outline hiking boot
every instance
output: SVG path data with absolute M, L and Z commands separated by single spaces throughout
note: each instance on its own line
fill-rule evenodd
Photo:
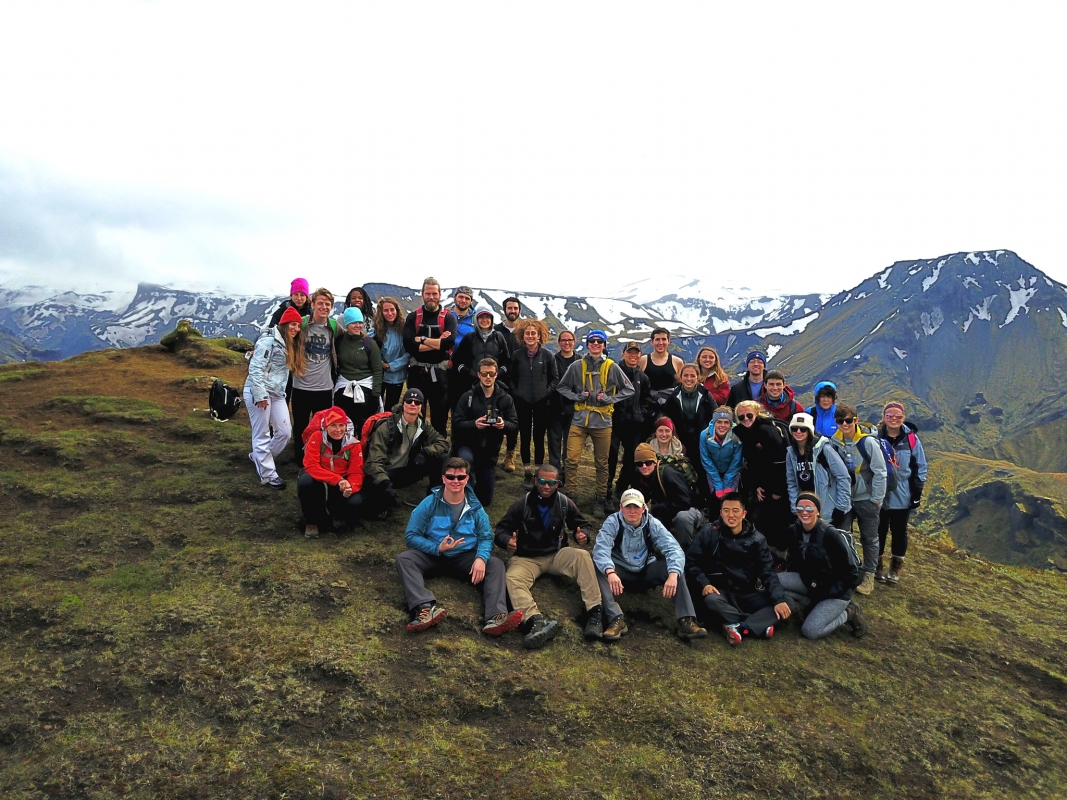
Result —
M 587 617 L 583 633 L 585 639 L 589 641 L 597 640 L 602 638 L 604 631 L 601 610 L 601 606 L 598 605 L 587 612 Z
M 601 496 L 595 496 L 593 515 L 602 519 L 605 515 L 605 498 Z
M 413 633 L 423 631 L 440 623 L 446 616 L 446 610 L 435 603 L 421 606 L 417 614 L 407 625 L 407 631 Z
M 534 489 L 534 477 L 528 465 L 524 469 L 523 489 L 528 491 Z
M 880 557 L 874 575 L 874 579 L 876 582 L 883 583 L 887 582 L 887 578 L 884 558 Z
M 723 625 L 723 632 L 726 639 L 731 646 L 736 646 L 742 642 L 741 626 L 739 622 L 733 624 Z
M 313 539 L 319 537 L 319 526 L 312 524 L 308 524 L 305 528 L 304 534 L 306 538 Z
M 860 608 L 854 603 L 850 602 L 846 609 L 847 618 L 845 623 L 854 637 L 859 638 L 863 638 L 868 632 L 867 624 Z
M 891 567 L 885 579 L 887 583 L 894 585 L 898 584 L 903 565 L 904 557 L 893 557 L 891 561 Z
M 483 633 L 489 636 L 498 637 L 516 628 L 521 623 L 524 613 L 520 610 L 515 610 L 509 614 L 505 613 L 497 614 L 486 623 L 482 630 Z
M 707 637 L 707 630 L 699 625 L 695 617 L 688 616 L 678 619 L 678 637 L 686 640 L 690 640 L 703 638 Z
M 869 595 L 873 591 L 875 583 L 874 573 L 868 572 L 865 571 L 861 582 L 855 589 L 855 591 L 862 595 Z
M 265 487 L 277 490 L 284 490 L 286 487 L 286 481 L 280 477 L 277 477 L 269 482 L 263 484 Z
M 607 626 L 603 631 L 601 637 L 603 641 L 613 642 L 617 641 L 628 632 L 628 627 L 623 615 L 619 615 L 609 622 Z
M 545 645 L 558 634 L 560 627 L 559 621 L 547 619 L 542 614 L 537 614 L 530 619 L 530 623 L 523 641 L 523 646 L 527 649 L 537 649 Z
M 507 450 L 503 464 L 504 471 L 508 473 L 513 473 L 516 469 L 514 457 L 514 448 Z

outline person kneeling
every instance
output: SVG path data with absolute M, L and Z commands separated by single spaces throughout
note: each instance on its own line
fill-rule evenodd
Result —
M 320 528 L 329 528 L 332 520 L 342 523 L 354 521 L 358 517 L 362 502 L 363 464 L 361 448 L 348 417 L 341 408 L 334 406 L 314 415 L 303 434 L 304 446 L 304 472 L 298 478 L 297 491 L 305 524 L 305 537 L 318 538 Z
M 618 641 L 628 630 L 625 619 L 614 600 L 609 604 L 606 599 L 621 595 L 626 587 L 636 591 L 645 591 L 662 583 L 664 598 L 674 598 L 675 612 L 678 619 L 678 636 L 684 639 L 704 638 L 708 632 L 697 624 L 690 594 L 682 576 L 686 557 L 681 547 L 660 521 L 647 512 L 644 495 L 634 488 L 622 493 L 619 511 L 608 516 L 597 536 L 593 555 L 605 607 L 606 626 L 601 637 L 606 641 Z M 653 551 L 655 547 L 664 556 L 658 559 Z
M 405 534 L 407 549 L 396 557 L 396 568 L 403 586 L 411 619 L 407 626 L 408 632 L 418 632 L 435 626 L 447 615 L 425 584 L 425 578 L 440 575 L 462 578 L 468 576 L 473 585 L 483 584 L 486 624 L 481 631 L 490 636 L 498 636 L 517 627 L 523 618 L 522 610 L 507 613 L 505 567 L 501 559 L 491 556 L 493 535 L 489 518 L 468 483 L 470 467 L 462 458 L 448 458 L 443 469 L 444 486 L 435 488 L 412 512 Z
M 528 649 L 536 649 L 548 643 L 559 631 L 560 623 L 542 615 L 530 591 L 533 584 L 541 574 L 561 575 L 577 580 L 586 610 L 585 638 L 592 640 L 602 636 L 601 593 L 593 563 L 588 551 L 568 545 L 567 528 L 573 529 L 575 541 L 580 545 L 588 544 L 590 524 L 571 499 L 558 490 L 558 469 L 548 463 L 538 467 L 534 483 L 535 489 L 514 502 L 496 527 L 496 543 L 513 554 L 508 563 L 506 581 L 513 604 L 522 611 L 527 624 L 524 645 Z
M 788 571 L 777 575 L 788 597 L 808 611 L 800 633 L 806 638 L 817 639 L 828 635 L 842 625 L 846 625 L 855 637 L 860 638 L 867 634 L 867 624 L 859 607 L 851 601 L 851 594 L 859 579 L 860 562 L 850 535 L 833 527 L 820 519 L 821 501 L 815 493 L 803 492 L 798 495 L 796 510 L 799 521 L 788 530 L 791 538 L 788 550 Z
M 686 562 L 688 577 L 699 590 L 704 604 L 717 624 L 721 624 L 729 645 L 738 645 L 745 635 L 771 639 L 775 630 L 775 625 L 788 619 L 792 611 L 773 567 L 773 559 L 764 537 L 747 518 L 747 513 L 742 497 L 738 492 L 729 492 L 721 498 L 720 519 L 703 526 L 688 549 Z

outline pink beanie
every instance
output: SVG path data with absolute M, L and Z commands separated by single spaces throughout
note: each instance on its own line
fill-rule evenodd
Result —
M 291 283 L 290 295 L 297 293 L 309 294 L 309 285 L 307 280 L 303 278 L 296 278 Z

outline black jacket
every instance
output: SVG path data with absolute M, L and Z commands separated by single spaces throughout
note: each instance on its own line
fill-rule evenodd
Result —
M 701 528 L 687 550 L 686 569 L 688 577 L 702 589 L 711 584 L 722 593 L 730 595 L 745 595 L 766 591 L 774 604 L 785 602 L 786 597 L 773 567 L 773 560 L 765 538 L 749 520 L 745 519 L 740 533 L 736 535 L 731 533 L 720 519 Z
M 453 354 L 452 362 L 457 371 L 473 384 L 477 382 L 477 364 L 484 358 L 492 358 L 498 363 L 498 382 L 508 374 L 511 362 L 510 337 L 505 335 L 494 329 L 483 342 L 478 329 L 464 336 Z
M 650 382 L 648 376 L 637 367 L 632 368 L 628 367 L 623 363 L 619 363 L 619 367 L 630 380 L 634 388 L 634 395 L 616 404 L 613 413 L 613 424 L 628 424 L 641 425 L 654 419 L 659 410 L 659 406 L 652 394 Z
M 471 389 L 462 394 L 452 415 L 452 430 L 453 452 L 462 446 L 468 446 L 478 454 L 495 455 L 499 453 L 505 433 L 517 431 L 518 427 L 517 415 L 512 398 L 499 383 L 494 386 L 494 393 L 490 398 L 486 398 L 480 386 Z M 490 428 L 477 429 L 475 421 L 486 414 L 489 402 L 492 402 L 495 414 L 505 420 L 503 429 Z
M 552 391 L 553 403 L 553 408 L 557 415 L 563 417 L 566 421 L 568 426 L 574 414 L 574 402 L 561 396 L 558 391 Z M 559 352 L 553 354 L 557 375 L 557 379 L 562 377 L 566 372 L 570 365 L 580 358 L 579 353 L 574 353 L 572 357 L 568 359 L 563 357 Z
M 279 323 L 281 317 L 286 309 L 293 306 L 303 317 L 311 315 L 312 311 L 310 299 L 302 306 L 294 306 L 291 300 L 287 298 L 281 303 L 272 316 L 268 327 L 276 327 Z
M 686 454 L 700 475 L 704 473 L 700 456 L 699 439 L 710 423 L 717 404 L 707 389 L 701 384 L 697 384 L 696 390 L 699 397 L 695 417 L 689 418 L 682 412 L 681 397 L 684 390 L 681 385 L 677 386 L 662 407 L 662 412 L 674 422 L 676 435 L 686 450 Z
M 745 465 L 742 472 L 742 484 L 746 493 L 752 493 L 761 486 L 767 494 L 788 495 L 786 475 L 786 455 L 789 444 L 788 429 L 782 430 L 785 426 L 769 417 L 758 416 L 750 429 L 740 424 L 736 425 L 733 430 L 742 444 Z
M 845 539 L 851 535 L 835 529 L 820 519 L 811 532 L 809 539 L 805 543 L 803 527 L 798 521 L 790 527 L 787 565 L 789 570 L 799 573 L 813 601 L 825 599 L 850 599 L 852 588 L 858 583 L 860 570 L 858 564 L 853 564 L 847 549 L 853 546 Z
M 549 529 L 545 529 L 540 513 L 534 506 L 537 501 L 536 492 L 529 492 L 514 502 L 496 527 L 495 539 L 499 546 L 506 549 L 513 532 L 517 534 L 517 549 L 514 554 L 521 557 L 535 557 L 553 554 L 568 544 L 567 529 L 574 530 L 580 527 L 589 532 L 590 523 L 581 513 L 574 502 L 558 490 L 551 499 L 552 504 Z
M 751 386 L 748 381 L 749 375 L 747 370 L 738 381 L 732 384 L 728 397 L 727 404 L 736 411 L 738 403 L 747 400 L 754 400 L 758 401 L 758 397 L 753 397 L 751 391 Z
M 436 364 L 448 361 L 452 352 L 457 331 L 456 317 L 452 312 L 442 308 L 439 312 L 429 312 L 423 307 L 423 318 L 421 327 L 417 325 L 418 311 L 412 311 L 406 317 L 403 334 L 404 348 L 411 357 L 411 368 L 419 368 L 414 361 Z M 451 336 L 440 350 L 420 352 L 420 344 L 416 342 L 416 337 L 440 338 L 444 330 L 451 332 Z
M 534 357 L 530 358 L 525 347 L 522 347 L 512 353 L 511 366 L 508 376 L 508 382 L 514 396 L 532 404 L 543 400 L 553 394 L 559 379 L 553 354 L 544 348 L 540 347 Z
M 652 475 L 646 478 L 635 468 L 634 473 L 635 485 L 643 494 L 653 516 L 670 529 L 676 514 L 692 507 L 691 493 L 683 475 L 673 467 L 667 464 L 660 464 Z

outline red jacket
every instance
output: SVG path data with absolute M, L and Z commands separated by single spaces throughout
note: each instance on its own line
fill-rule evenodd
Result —
M 765 410 L 772 416 L 788 424 L 791 420 L 793 415 L 799 413 L 804 413 L 804 408 L 795 401 L 795 392 L 788 386 L 784 387 L 782 400 L 776 405 L 771 403 L 767 396 L 765 384 L 760 391 L 758 401 Z
M 360 441 L 353 436 L 350 423 L 342 440 L 342 447 L 335 455 L 326 434 L 324 412 L 319 412 L 312 420 L 308 428 L 318 423 L 320 427 L 306 435 L 303 465 L 306 472 L 314 479 L 336 486 L 342 478 L 348 480 L 354 492 L 360 492 L 363 481 L 363 455 Z
M 704 380 L 704 385 L 718 405 L 727 405 L 727 403 L 731 387 L 729 379 L 725 380 L 717 386 L 714 386 L 714 374 Z

